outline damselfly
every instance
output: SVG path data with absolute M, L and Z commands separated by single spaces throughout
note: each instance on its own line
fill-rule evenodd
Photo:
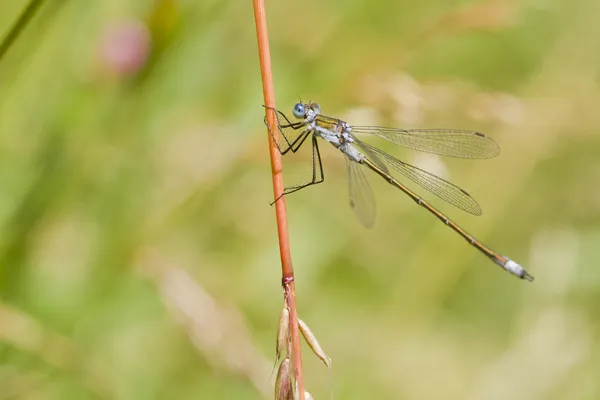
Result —
M 463 130 L 435 129 L 399 129 L 379 127 L 353 126 L 339 119 L 323 115 L 317 103 L 297 103 L 293 109 L 293 115 L 299 121 L 291 122 L 282 111 L 273 109 L 277 118 L 277 128 L 287 147 L 283 148 L 280 143 L 275 142 L 282 155 L 298 151 L 308 137 L 311 137 L 313 170 L 311 182 L 285 188 L 283 195 L 290 194 L 308 186 L 324 182 L 324 176 L 317 138 L 321 138 L 330 143 L 345 155 L 349 181 L 350 204 L 356 215 L 365 227 L 370 227 L 374 224 L 375 214 L 374 197 L 360 164 L 368 168 L 402 191 L 417 203 L 435 216 L 465 239 L 473 246 L 505 270 L 518 277 L 530 281 L 534 279 L 522 266 L 488 247 L 466 231 L 395 178 L 390 172 L 390 168 L 451 204 L 471 214 L 480 215 L 481 210 L 477 202 L 467 192 L 447 181 L 433 174 L 399 160 L 380 149 L 358 139 L 354 134 L 358 133 L 372 135 L 411 149 L 447 156 L 463 158 L 491 158 L 499 155 L 499 147 L 492 139 L 479 132 Z

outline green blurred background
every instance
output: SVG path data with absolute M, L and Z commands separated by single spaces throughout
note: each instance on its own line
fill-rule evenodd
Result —
M 287 205 L 299 311 L 333 361 L 332 389 L 337 399 L 600 399 L 600 134 L 600 3 L 595 0 L 504 0 L 460 1 L 307 0 L 266 2 L 278 107 L 287 113 L 298 99 L 318 101 L 324 112 L 356 124 L 474 129 L 494 137 L 503 153 L 494 160 L 455 160 L 384 146 L 399 157 L 448 178 L 477 197 L 485 214 L 473 217 L 418 191 L 491 247 L 523 264 L 537 279 L 532 285 L 506 274 L 402 194 L 369 173 L 379 203 L 376 228 L 363 230 L 348 205 L 344 160 L 337 150 L 322 144 L 326 182 L 288 197 Z M 250 1 L 105 0 L 101 1 L 46 0 L 0 63 L 0 399 L 272 399 L 274 344 L 282 297 L 270 170 L 252 6 Z M 304 347 L 305 383 L 316 399 L 329 398 L 330 372 Z M 285 160 L 286 183 L 295 184 L 311 172 L 309 149 Z M 5 36 L 28 3 L 24 0 L 4 0 L 0 8 L 0 35 Z

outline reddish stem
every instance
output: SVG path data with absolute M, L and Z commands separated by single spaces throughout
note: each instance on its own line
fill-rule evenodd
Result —
M 274 141 L 278 139 L 278 133 L 274 109 L 275 101 L 267 27 L 264 0 L 253 0 L 261 72 L 262 78 L 264 102 L 266 107 L 267 123 L 270 131 L 274 133 L 275 139 L 269 134 L 269 145 L 274 193 L 274 198 L 278 199 L 275 203 L 276 218 L 282 269 L 282 282 L 284 289 L 285 299 L 290 311 L 290 330 L 292 341 L 292 357 L 295 380 L 297 384 L 299 399 L 304 400 L 304 386 L 302 368 L 300 333 L 298 325 L 295 294 L 294 273 L 291 259 L 287 221 L 285 200 L 282 195 L 284 188 L 281 155 Z

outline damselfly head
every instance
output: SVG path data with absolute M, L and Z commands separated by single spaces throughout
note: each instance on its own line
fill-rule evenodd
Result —
M 300 119 L 304 119 L 305 117 L 306 108 L 304 104 L 302 103 L 298 103 L 294 106 L 293 110 L 293 114 L 296 118 Z
M 296 118 L 301 119 L 308 119 L 306 118 L 312 119 L 316 116 L 320 114 L 320 106 L 316 103 L 309 103 L 311 102 L 305 104 L 300 102 L 295 105 L 293 109 L 293 114 Z

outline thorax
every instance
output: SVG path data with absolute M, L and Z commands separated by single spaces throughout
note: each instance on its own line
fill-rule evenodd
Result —
M 329 142 L 336 147 L 339 147 L 344 144 L 353 143 L 354 140 L 351 134 L 351 126 L 345 122 L 338 119 L 333 118 L 320 115 L 320 116 L 311 122 L 310 121 L 310 126 L 314 133 L 318 136 Z
M 333 118 L 320 115 L 309 123 L 310 129 L 317 135 L 330 143 L 354 161 L 359 162 L 365 157 L 354 147 L 354 139 L 351 133 L 352 127 L 346 122 Z

